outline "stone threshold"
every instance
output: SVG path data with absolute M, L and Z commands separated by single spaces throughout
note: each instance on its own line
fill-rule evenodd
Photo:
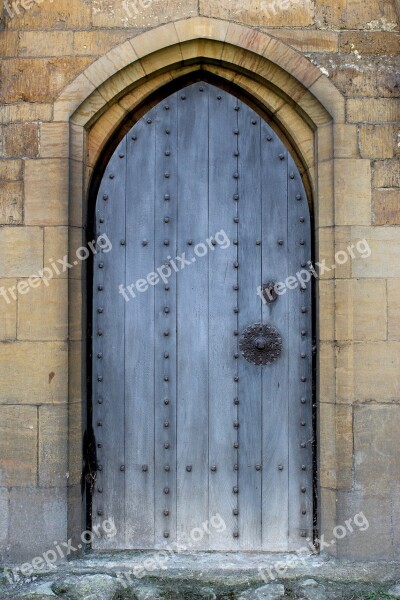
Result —
M 39 576 L 24 578 L 11 585 L 2 574 L 0 589 L 0 600 L 48 600 L 52 598 L 63 598 L 67 600 L 222 600 L 241 600 L 285 598 L 300 598 L 315 600 L 342 598 L 347 600 L 358 599 L 400 598 L 400 585 L 398 595 L 388 595 L 400 579 L 400 562 L 356 562 L 348 560 L 338 560 L 324 555 L 300 556 L 294 554 L 197 552 L 179 554 L 165 550 L 134 552 L 94 552 L 67 562 L 58 563 L 55 568 L 42 571 Z

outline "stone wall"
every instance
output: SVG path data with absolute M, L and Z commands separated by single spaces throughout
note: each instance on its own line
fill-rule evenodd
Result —
M 76 210 L 71 199 L 77 192 L 69 186 L 73 174 L 87 182 L 102 148 L 134 102 L 135 92 L 113 99 L 95 88 L 121 68 L 103 58 L 85 79 L 90 81 L 92 120 L 85 121 L 82 146 L 74 146 L 74 126 L 53 105 L 60 94 L 79 105 L 84 99 L 82 79 L 74 86 L 73 81 L 109 51 L 132 39 L 159 41 L 159 48 L 169 47 L 168 33 L 158 34 L 157 26 L 200 16 L 222 31 L 224 22 L 247 26 L 246 48 L 258 53 L 256 31 L 283 42 L 272 62 L 284 61 L 287 46 L 314 66 L 324 75 L 319 81 L 319 101 L 334 118 L 324 138 L 322 117 L 310 126 L 305 116 L 313 101 L 312 93 L 292 100 L 298 115 L 293 130 L 294 146 L 310 141 L 302 156 L 310 162 L 303 168 L 314 182 L 317 256 L 332 260 L 334 249 L 341 250 L 365 237 L 373 253 L 368 260 L 355 259 L 324 278 L 318 286 L 319 326 L 318 385 L 320 529 L 325 534 L 363 510 L 371 525 L 362 535 L 349 536 L 328 550 L 344 557 L 385 559 L 400 557 L 400 282 L 399 105 L 397 0 L 245 0 L 131 0 L 124 9 L 122 0 L 23 0 L 19 3 L 3 2 L 0 78 L 0 287 L 10 291 L 0 301 L 0 559 L 6 561 L 30 558 L 80 530 L 83 515 L 80 506 L 81 449 L 85 393 L 85 355 L 84 267 L 56 275 L 50 284 L 28 289 L 27 279 L 83 242 L 85 221 L 85 203 Z M 275 106 L 283 121 L 290 104 Z M 191 50 L 202 56 L 202 43 Z M 297 61 L 290 57 L 287 69 Z

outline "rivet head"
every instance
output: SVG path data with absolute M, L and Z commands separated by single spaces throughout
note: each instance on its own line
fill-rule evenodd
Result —
M 304 376 L 301 377 L 301 382 L 303 382 L 303 383 L 307 381 L 307 378 Z
M 170 243 L 169 240 L 165 239 L 163 243 L 164 243 L 164 246 L 169 246 Z
M 261 471 L 262 468 L 261 465 L 256 465 L 255 467 L 256 471 Z
M 188 240 L 187 244 L 188 246 L 192 246 L 193 244 L 193 240 Z
M 299 194 L 296 194 L 296 200 L 301 201 L 302 199 L 302 198 L 301 194 L 297 193 Z
M 237 314 L 240 312 L 238 307 L 235 307 L 234 309 L 234 313 Z
M 291 177 L 289 178 L 293 180 L 295 177 L 294 173 L 292 171 L 289 176 Z
M 164 399 L 164 403 L 167 407 L 170 403 L 170 400 L 168 399 Z
M 164 467 L 164 471 L 168 472 L 170 471 L 170 467 L 169 465 L 165 465 Z
M 142 242 L 142 246 L 144 246 L 144 247 L 148 245 L 148 240 L 143 240 Z
M 306 353 L 301 353 L 301 358 L 304 359 L 306 358 Z
M 102 494 L 103 492 L 103 488 L 99 487 L 97 490 L 98 493 Z
M 169 307 L 165 307 L 164 309 L 164 313 L 167 314 L 171 313 L 170 312 L 170 311 Z
M 234 194 L 233 199 L 236 201 L 240 200 L 239 199 L 239 194 Z
M 99 270 L 100 269 L 103 269 L 104 267 L 104 263 L 102 262 L 101 261 L 98 265 Z
M 237 223 L 235 224 L 239 223 L 239 218 L 238 217 L 234 217 L 233 221 L 235 222 L 233 223 Z
M 305 404 L 306 403 L 306 399 L 305 398 L 301 398 L 301 404 Z
M 234 494 L 238 494 L 239 493 L 239 489 L 238 486 L 234 486 L 233 488 L 233 492 Z
M 234 291 L 238 291 L 239 289 L 239 285 L 235 284 L 233 287 L 233 289 Z
M 234 129 L 233 131 L 234 135 L 239 135 L 239 130 L 238 129 Z
M 164 218 L 164 223 L 168 223 L 170 222 L 170 218 L 167 216 L 165 217 Z
M 239 331 L 237 330 L 236 329 L 233 333 L 234 336 L 239 336 Z
M 278 469 L 279 471 L 283 471 L 284 469 L 283 465 L 278 465 Z
M 239 263 L 236 261 L 235 261 L 233 266 L 234 266 L 235 269 L 239 268 Z
M 165 132 L 168 136 L 169 135 L 171 131 L 169 130 L 171 129 L 167 128 L 166 127 Z
M 306 471 L 307 469 L 306 465 L 302 465 L 301 469 L 303 470 L 301 471 Z
M 100 509 L 97 510 L 97 515 L 100 516 L 102 516 L 103 515 L 103 511 Z
M 181 94 L 181 100 L 186 100 L 186 95 L 185 94 Z
M 170 179 L 170 173 L 169 172 L 165 172 L 164 175 L 164 177 L 168 179 L 169 177 Z
M 170 353 L 166 352 L 164 354 L 164 358 L 167 359 L 168 359 L 170 355 L 168 354 Z
M 239 443 L 238 442 L 234 442 L 233 447 L 236 449 L 240 448 L 239 447 Z
M 169 330 L 165 330 L 163 334 L 165 337 L 168 337 L 170 333 Z
M 125 240 L 121 240 L 120 243 L 121 246 L 125 246 L 126 245 L 126 241 Z
M 111 180 L 115 178 L 115 175 L 114 174 L 110 174 L 109 177 Z
M 98 404 L 101 404 L 99 405 L 103 404 L 103 398 L 98 398 Z
M 99 314 L 102 314 L 104 311 L 105 310 L 101 307 L 99 307 L 97 311 Z
M 169 110 L 170 108 L 170 106 L 169 105 L 165 105 L 164 108 L 165 110 Z
M 267 135 L 266 138 L 267 141 L 270 142 L 271 142 L 273 138 L 272 137 L 271 135 Z
M 302 330 L 301 333 L 301 334 L 304 338 L 307 334 L 307 331 L 306 330 Z
M 301 487 L 301 492 L 304 493 L 306 492 L 306 487 L 304 486 Z
M 150 118 L 148 118 L 146 122 L 148 123 L 146 124 L 151 124 L 152 123 L 152 119 Z
M 98 330 L 98 336 L 101 337 L 103 336 L 103 331 L 102 330 Z
M 103 358 L 103 354 L 99 352 L 97 355 L 98 360 L 99 359 L 102 359 Z
M 304 268 L 307 266 L 307 263 L 303 261 L 301 264 L 301 267 Z
M 234 357 L 235 359 L 239 359 L 239 355 L 240 356 L 238 353 L 234 353 Z
M 234 109 L 235 111 L 239 111 L 240 109 L 240 107 L 239 106 L 235 106 Z
M 302 426 L 306 426 L 306 422 L 305 421 L 301 421 L 300 424 Z
M 103 425 L 103 423 L 100 419 L 98 422 L 97 420 L 97 425 L 98 427 L 102 427 Z
M 301 307 L 301 311 L 303 314 L 307 313 L 307 307 L 303 306 Z
M 164 196 L 164 200 L 167 201 L 171 200 L 170 199 L 170 194 L 165 194 Z
M 192 465 L 187 465 L 186 467 L 186 471 L 189 472 L 193 471 L 192 470 Z
M 221 100 L 222 98 L 222 96 L 221 95 L 217 95 L 217 100 Z
M 103 196 L 103 200 L 106 201 L 110 198 L 109 197 L 108 194 L 104 194 Z
M 239 157 L 240 154 L 239 151 L 235 151 L 234 154 L 235 157 Z
M 125 471 L 125 465 L 121 465 L 120 467 L 120 471 L 123 472 Z
M 142 472 L 148 472 L 148 465 L 142 465 Z
M 100 463 L 97 468 L 98 471 L 102 471 L 103 469 L 103 467 Z
M 284 241 L 282 240 L 278 240 L 278 242 L 277 242 L 279 246 L 283 246 L 284 245 Z
M 256 240 L 256 244 L 257 246 L 261 246 L 261 240 Z
M 279 158 L 282 162 L 285 158 L 284 154 L 280 153 L 279 156 Z
M 239 465 L 238 464 L 234 464 L 233 466 L 233 470 L 236 471 L 240 470 L 239 469 Z
M 210 468 L 210 469 L 212 472 L 216 472 L 217 471 L 217 467 L 214 465 L 213 464 Z
M 164 531 L 164 538 L 169 538 L 170 535 L 168 531 Z
M 240 403 L 240 402 L 239 398 L 235 398 L 234 400 L 234 404 L 237 405 L 241 404 Z
M 167 449 L 169 449 L 170 448 L 170 444 L 167 442 L 164 443 L 164 448 Z
M 134 133 L 131 137 L 132 140 L 135 141 L 137 140 L 137 135 L 135 134 Z
M 302 515 L 306 515 L 307 513 L 308 512 L 304 509 L 301 511 Z
M 102 225 L 105 221 L 105 220 L 102 216 L 99 220 L 99 221 Z
M 165 421 L 164 423 L 164 427 L 166 428 L 170 427 L 170 423 L 169 421 Z
M 100 450 L 103 446 L 103 444 L 102 443 L 98 443 L 97 446 Z
M 164 516 L 168 516 L 170 515 L 170 511 L 167 509 L 166 508 L 163 512 Z
M 170 289 L 170 287 L 167 283 L 164 287 L 165 292 L 166 291 L 169 291 Z
M 300 536 L 304 538 L 307 537 L 307 532 L 305 531 L 301 531 L 300 534 Z
M 239 421 L 235 420 L 233 423 L 233 427 L 236 429 L 237 429 L 241 426 L 240 425 Z
M 98 376 L 97 381 L 99 382 L 103 382 L 103 376 Z
M 121 159 L 125 157 L 125 154 L 121 152 L 120 154 L 119 152 L 119 156 Z
M 240 242 L 236 239 L 233 240 L 233 245 L 237 246 L 239 243 Z
M 164 376 L 164 381 L 167 382 L 169 381 L 169 376 Z
M 301 239 L 299 243 L 301 244 L 299 245 L 305 245 L 305 240 Z
M 235 172 L 233 175 L 234 179 L 239 179 L 239 173 Z
M 235 530 L 233 533 L 233 537 L 236 538 L 240 537 L 239 536 L 239 532 Z
M 302 223 L 306 222 L 305 221 L 305 218 L 304 217 L 300 217 L 299 221 Z
M 202 92 L 204 91 L 204 87 L 199 87 L 199 91 Z
M 165 495 L 169 494 L 170 491 L 168 487 L 165 487 L 164 490 L 164 494 L 167 494 Z
M 235 382 L 239 382 L 239 377 L 237 376 L 235 376 L 234 379 Z
M 239 510 L 236 508 L 233 509 L 233 514 L 234 516 L 238 516 L 239 514 Z
M 304 442 L 303 441 L 300 445 L 301 448 L 306 448 L 306 443 Z

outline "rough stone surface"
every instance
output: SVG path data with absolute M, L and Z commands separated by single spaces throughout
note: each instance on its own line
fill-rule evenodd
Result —
M 56 595 L 69 600 L 116 600 L 117 593 L 122 589 L 117 579 L 106 575 L 92 575 L 90 576 L 73 576 L 65 578 L 64 580 L 55 584 L 53 588 Z
M 400 583 L 399 583 L 394 586 L 393 586 L 388 590 L 388 594 L 391 596 L 392 596 L 397 599 L 399 599 L 400 597 Z
M 285 590 L 284 585 L 280 584 L 267 584 L 267 585 L 257 588 L 253 590 L 246 591 L 239 595 L 239 600 L 276 600 L 283 597 L 285 594 Z

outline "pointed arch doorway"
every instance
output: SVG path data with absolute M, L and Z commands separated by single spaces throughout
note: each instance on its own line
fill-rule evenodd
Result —
M 95 548 L 149 549 L 176 542 L 200 550 L 283 551 L 299 549 L 313 530 L 312 425 L 312 286 L 297 277 L 311 258 L 311 232 L 309 208 L 300 175 L 288 150 L 267 123 L 239 98 L 206 82 L 196 82 L 169 96 L 143 116 L 120 142 L 103 174 L 96 205 L 96 236 L 105 235 L 112 242 L 96 255 L 94 264 L 93 333 L 93 406 L 98 468 L 93 500 L 93 524 L 113 517 L 118 533 L 112 540 L 96 539 Z

